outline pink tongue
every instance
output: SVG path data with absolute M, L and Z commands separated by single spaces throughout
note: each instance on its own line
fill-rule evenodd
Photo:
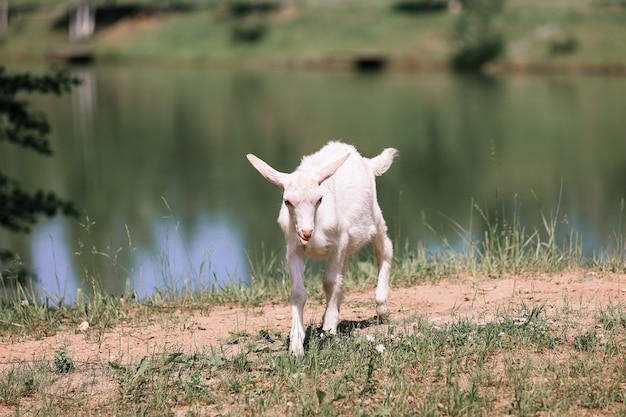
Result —
M 300 236 L 298 236 L 300 240 L 303 245 L 307 245 L 308 241 L 309 240 L 306 240 Z

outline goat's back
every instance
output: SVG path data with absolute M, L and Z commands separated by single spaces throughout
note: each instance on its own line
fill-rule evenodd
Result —
M 342 157 L 347 153 L 351 155 L 335 173 L 322 184 L 325 199 L 332 198 L 340 211 L 348 209 L 353 205 L 362 205 L 369 206 L 376 197 L 374 175 L 372 169 L 368 163 L 368 159 L 362 157 L 354 146 L 339 142 L 329 142 L 329 143 L 314 154 L 303 157 L 301 163 L 295 171 L 307 171 L 314 172 L 328 164 Z
M 370 240 L 376 232 L 376 223 L 383 218 L 377 202 L 375 176 L 383 173 L 390 165 L 394 155 L 389 155 L 390 159 L 387 163 L 381 159 L 373 163 L 378 158 L 382 158 L 382 154 L 375 158 L 369 159 L 361 156 L 354 146 L 339 142 L 330 142 L 314 154 L 304 157 L 296 171 L 308 171 L 313 172 L 349 153 L 352 154 L 335 174 L 321 184 L 324 195 L 323 203 L 319 208 L 316 218 L 316 228 L 320 233 L 323 229 L 327 234 L 333 231 L 348 232 L 350 252 L 354 251 Z

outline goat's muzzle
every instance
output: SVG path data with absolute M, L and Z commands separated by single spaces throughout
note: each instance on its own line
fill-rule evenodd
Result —
M 312 229 L 305 229 L 307 230 L 302 230 L 300 234 L 299 232 L 298 235 L 299 239 L 302 244 L 302 245 L 306 245 L 310 239 L 312 235 L 313 231 Z

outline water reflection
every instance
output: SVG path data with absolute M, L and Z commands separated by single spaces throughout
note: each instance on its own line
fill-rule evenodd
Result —
M 223 286 L 228 283 L 248 283 L 247 262 L 240 233 L 223 217 L 216 218 L 206 215 L 201 215 L 194 228 L 187 232 L 178 221 L 171 219 L 156 220 L 153 229 L 155 247 L 137 250 L 133 256 L 133 277 L 132 286 L 140 298 L 149 297 L 160 289 L 205 289 Z
M 74 130 L 76 133 L 74 137 L 77 142 L 73 145 L 83 149 L 82 159 L 85 167 L 93 166 L 96 160 L 95 156 L 96 148 L 94 142 L 94 118 L 97 113 L 97 84 L 94 72 L 91 67 L 84 67 L 82 66 L 71 69 L 71 75 L 80 80 L 80 84 L 72 89 L 72 118 L 74 125 Z M 85 187 L 93 183 L 93 169 L 84 169 Z
M 72 246 L 67 237 L 67 230 L 63 221 L 58 218 L 36 227 L 32 234 L 31 252 L 32 256 L 32 268 L 38 280 L 38 291 L 40 299 L 51 298 L 55 301 L 63 300 L 72 303 L 77 290 L 81 285 L 73 260 Z
M 289 172 L 298 164 L 300 156 L 313 152 L 329 140 L 340 139 L 354 144 L 367 157 L 390 145 L 401 151 L 391 170 L 378 179 L 379 199 L 396 247 L 423 245 L 436 252 L 445 236 L 452 245 L 460 245 L 458 226 L 471 229 L 475 237 L 483 236 L 485 226 L 475 211 L 473 222 L 469 219 L 472 201 L 488 209 L 492 215 L 517 212 L 529 232 L 542 227 L 542 216 L 557 219 L 559 243 L 578 232 L 586 256 L 610 246 L 619 223 L 621 198 L 626 195 L 626 142 L 623 110 L 626 106 L 626 80 L 617 78 L 504 78 L 456 77 L 446 74 L 389 74 L 375 78 L 342 73 L 223 72 L 192 69 L 114 67 L 93 66 L 76 73 L 86 81 L 71 96 L 33 99 L 33 105 L 47 113 L 52 123 L 55 157 L 44 160 L 17 149 L 0 155 L 1 166 L 24 183 L 24 187 L 50 189 L 75 202 L 83 214 L 80 223 L 67 220 L 42 225 L 31 237 L 15 237 L 0 230 L 0 246 L 12 247 L 37 266 L 42 286 L 71 298 L 76 288 L 89 288 L 93 280 L 113 294 L 122 294 L 128 282 L 144 297 L 165 286 L 206 286 L 230 278 L 247 280 L 246 253 L 256 253 L 260 247 L 280 254 L 284 248 L 282 235 L 275 221 L 280 203 L 280 190 L 262 180 L 245 159 L 245 153 L 257 153 L 277 168 Z
M 59 218 L 41 224 L 33 231 L 31 247 L 33 271 L 37 277 L 38 299 L 56 302 L 74 303 L 78 288 L 87 295 L 92 291 L 92 283 L 84 277 L 98 277 L 102 270 L 109 270 L 100 283 L 107 293 L 119 296 L 131 288 L 140 299 L 148 298 L 157 292 L 170 293 L 185 290 L 208 289 L 234 283 L 244 285 L 248 282 L 247 261 L 241 234 L 225 216 L 212 216 L 200 213 L 192 227 L 186 227 L 178 220 L 171 218 L 152 219 L 151 245 L 136 247 L 133 241 L 131 228 L 127 228 L 126 245 L 105 248 L 85 248 L 83 244 L 76 244 L 68 239 L 68 230 L 74 228 L 72 224 Z M 75 268 L 77 255 L 82 258 L 82 269 Z

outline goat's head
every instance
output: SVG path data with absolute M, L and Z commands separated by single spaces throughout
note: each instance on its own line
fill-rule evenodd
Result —
M 292 220 L 298 237 L 302 244 L 306 245 L 313 235 L 315 228 L 315 218 L 317 210 L 323 199 L 323 193 L 320 185 L 326 180 L 331 177 L 348 158 L 350 154 L 345 155 L 313 172 L 298 171 L 288 174 L 276 170 L 255 155 L 248 154 L 247 157 L 251 164 L 269 181 L 280 187 L 283 191 L 283 203 L 289 211 Z

